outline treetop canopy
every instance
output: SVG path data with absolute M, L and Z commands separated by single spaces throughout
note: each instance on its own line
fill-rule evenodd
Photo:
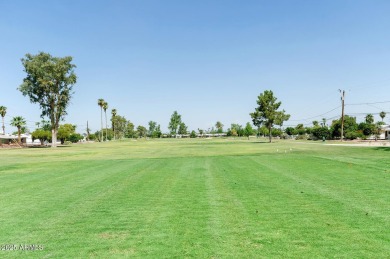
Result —
M 24 96 L 29 96 L 31 103 L 39 103 L 42 110 L 42 117 L 53 115 L 53 110 L 60 118 L 66 114 L 66 108 L 73 93 L 73 85 L 77 82 L 77 77 L 74 71 L 75 65 L 71 63 L 73 58 L 68 56 L 62 58 L 58 57 L 54 57 L 49 54 L 44 52 L 41 52 L 36 55 L 27 54 L 21 60 L 27 75 L 18 89 L 21 91 Z

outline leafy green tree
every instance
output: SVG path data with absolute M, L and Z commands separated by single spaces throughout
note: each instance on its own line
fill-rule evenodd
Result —
M 272 136 L 275 137 L 281 137 L 283 133 L 281 129 L 275 128 L 273 128 L 271 132 Z
M 40 121 L 42 122 L 38 122 L 36 123 L 37 127 L 38 128 L 46 131 L 50 131 L 51 130 L 51 126 L 50 121 L 42 120 Z
M 90 141 L 95 141 L 96 139 L 96 135 L 94 134 L 89 134 L 88 139 Z
M 151 121 L 149 121 L 148 126 L 149 124 L 148 135 L 149 137 L 153 137 L 153 134 L 157 126 L 157 122 Z
M 160 127 L 161 126 L 156 123 L 158 122 L 151 121 L 150 120 L 148 124 L 149 126 L 149 127 L 147 135 L 152 138 L 158 138 L 160 137 L 162 133 Z
M 258 96 L 258 100 L 257 101 L 258 107 L 255 108 L 255 112 L 250 113 L 254 125 L 259 127 L 265 125 L 268 129 L 269 138 L 269 142 L 273 141 L 272 140 L 272 129 L 275 122 L 279 124 L 285 120 L 282 120 L 288 116 L 285 113 L 285 111 L 278 111 L 279 107 L 280 109 L 281 102 L 277 102 L 277 98 L 273 94 L 272 90 L 266 90 Z
M 76 125 L 68 124 L 62 124 L 64 125 L 60 125 L 58 129 L 58 139 L 60 139 L 62 145 L 66 141 L 68 141 L 71 135 L 71 134 L 75 133 L 76 127 Z
M 43 146 L 45 141 L 50 141 L 51 137 L 51 132 L 47 130 L 41 129 L 43 128 L 39 128 L 32 132 L 32 136 L 33 142 L 36 138 L 37 139 L 41 142 L 41 146 L 42 144 Z
M 258 134 L 262 136 L 266 136 L 270 133 L 269 132 L 267 127 L 263 125 L 264 126 L 258 127 Z
M 19 116 L 15 116 L 17 117 L 13 117 L 10 124 L 12 126 L 17 127 L 18 131 L 18 143 L 21 144 L 21 128 L 25 126 L 26 125 L 26 121 L 23 117 Z
M 176 135 L 178 130 L 178 128 L 182 121 L 181 119 L 181 115 L 179 115 L 177 111 L 174 111 L 172 115 L 171 116 L 168 128 L 170 130 L 170 134 L 172 135 Z
M 66 110 L 73 94 L 73 86 L 76 84 L 77 78 L 74 72 L 75 65 L 71 63 L 73 58 L 69 56 L 61 58 L 57 57 L 53 57 L 47 53 L 41 52 L 36 55 L 26 54 L 22 61 L 27 76 L 23 80 L 23 84 L 18 88 L 24 96 L 29 96 L 31 102 L 39 104 L 42 111 L 41 117 L 47 116 L 50 118 L 52 134 L 52 147 L 56 147 L 57 137 L 57 131 L 61 120 L 67 114 Z
M 254 134 L 254 131 L 250 123 L 248 122 L 247 122 L 245 127 L 244 130 L 244 134 L 242 134 L 248 138 L 249 141 L 249 136 L 250 136 Z
M 297 134 L 300 135 L 304 135 L 306 132 L 306 130 L 303 124 L 298 124 L 295 129 Z
M 184 122 L 181 122 L 179 125 L 178 134 L 184 135 L 187 134 L 187 127 Z
M 326 127 L 314 127 L 312 130 L 311 134 L 316 138 L 319 139 L 324 139 L 322 138 L 328 139 L 330 135 L 330 132 L 328 128 Z
M 44 145 L 45 140 L 46 141 L 50 142 L 51 140 L 51 128 L 50 121 L 47 121 L 42 119 L 41 122 L 36 122 L 36 125 L 37 127 L 34 132 L 31 133 L 33 141 L 37 139 L 41 142 L 41 145 Z
M 81 134 L 77 133 L 73 133 L 69 135 L 68 141 L 69 141 L 73 143 L 76 143 L 83 139 L 83 136 Z
M 147 131 L 147 129 L 143 126 L 139 125 L 137 128 L 137 133 L 140 138 L 145 137 L 146 137 Z
M 115 129 L 113 134 L 118 138 L 123 138 L 126 134 L 128 121 L 127 120 L 124 116 L 116 115 L 116 116 L 111 118 L 113 124 Z
M 153 134 L 153 137 L 156 138 L 160 138 L 162 134 L 161 128 L 159 124 L 158 124 Z
M 76 130 L 76 125 L 68 124 L 62 124 L 64 125 L 60 125 L 58 132 L 59 139 L 60 139 L 62 144 L 64 144 L 66 140 L 67 141 L 74 143 L 77 143 L 78 141 L 83 139 L 83 136 L 80 134 L 75 132 Z
M 296 129 L 292 127 L 287 127 L 285 130 L 286 134 L 290 136 L 295 135 L 297 135 L 298 134 Z
M 5 129 L 4 118 L 7 112 L 7 107 L 3 106 L 0 106 L 0 114 L 2 118 L 2 124 L 3 136 L 5 133 Z
M 312 127 L 307 127 L 304 129 L 306 134 L 311 134 L 313 129 L 316 127 L 310 128 Z
M 190 138 L 196 138 L 196 133 L 193 129 L 190 134 Z
M 91 137 L 94 139 L 100 142 L 101 141 L 100 137 L 101 139 L 101 131 L 97 131 L 92 135 L 95 137 Z
M 313 123 L 313 127 L 319 127 L 319 122 L 316 120 L 315 120 L 311 123 Z
M 244 135 L 244 130 L 242 126 L 243 125 L 235 124 L 237 123 L 232 123 L 231 126 L 231 131 L 235 130 L 235 133 L 238 134 L 236 135 L 240 137 Z
M 284 122 L 289 120 L 290 116 L 290 115 L 285 113 L 285 110 L 283 110 L 281 111 L 276 113 L 275 122 L 274 124 L 279 126 L 282 127 Z
M 217 129 L 217 133 L 223 133 L 223 129 L 224 125 L 219 121 L 217 121 L 215 125 L 215 126 Z
M 382 121 L 383 123 L 383 121 L 386 116 L 386 112 L 383 111 L 379 113 L 380 118 L 381 116 Z
M 375 123 L 374 122 L 374 116 L 371 114 L 367 114 L 365 118 L 366 123 L 371 124 Z
M 349 131 L 345 133 L 345 138 L 351 140 L 353 140 L 359 138 L 363 136 L 363 134 L 362 134 L 357 131 Z
M 136 136 L 135 127 L 133 123 L 129 121 L 127 121 L 126 126 L 125 133 L 125 137 L 130 138 L 134 138 Z
M 358 135 L 356 134 L 358 129 L 358 124 L 356 123 L 356 119 L 357 118 L 346 115 L 344 117 L 344 132 L 347 133 L 351 133 L 348 135 L 352 137 L 349 139 L 353 138 Z M 340 119 L 332 121 L 331 129 L 330 130 L 332 138 L 341 137 L 341 117 Z M 348 140 L 347 134 L 345 136 Z
M 229 131 L 231 132 L 230 135 L 234 137 L 238 136 L 237 130 L 234 128 Z
M 376 125 L 365 122 L 360 122 L 358 126 L 358 130 L 360 130 L 363 134 L 363 135 L 367 137 L 368 136 L 370 136 L 374 134 L 375 132 L 375 126 Z

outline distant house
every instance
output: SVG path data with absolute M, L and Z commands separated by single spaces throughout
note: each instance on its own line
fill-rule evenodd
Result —
M 386 140 L 384 139 L 390 140 L 390 125 L 382 125 L 381 127 L 381 131 L 379 137 L 379 139 Z
M 14 135 L 4 134 L 6 135 L 0 135 L 0 143 L 6 145 L 17 144 L 18 140 L 18 136 Z M 27 136 L 22 135 L 21 138 L 21 140 L 22 144 L 26 144 L 27 140 Z

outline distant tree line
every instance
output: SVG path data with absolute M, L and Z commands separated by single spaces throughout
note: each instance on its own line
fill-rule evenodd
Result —
M 234 123 L 224 132 L 222 121 L 217 121 L 213 127 L 206 129 L 201 129 L 189 131 L 181 115 L 176 110 L 172 113 L 168 126 L 168 132 L 164 134 L 156 121 L 149 121 L 148 126 L 140 125 L 136 127 L 131 121 L 118 114 L 116 109 L 111 109 L 111 128 L 108 124 L 107 111 L 110 105 L 101 97 L 97 103 L 100 108 L 100 118 L 101 122 L 100 129 L 92 134 L 87 124 L 86 139 L 100 142 L 125 138 L 189 137 L 193 138 L 213 135 L 238 137 L 267 136 L 270 143 L 273 137 L 289 137 L 313 139 L 336 139 L 341 137 L 341 119 L 333 120 L 330 126 L 326 125 L 326 119 L 321 122 L 313 121 L 313 126 L 309 127 L 299 124 L 295 127 L 288 127 L 283 130 L 283 123 L 289 120 L 290 116 L 285 110 L 280 109 L 281 105 L 271 90 L 266 90 L 257 97 L 257 105 L 250 115 L 252 123 L 247 122 L 245 126 Z M 72 62 L 72 57 L 54 57 L 47 53 L 41 52 L 36 55 L 26 54 L 22 61 L 26 76 L 18 89 L 23 95 L 28 97 L 32 103 L 36 103 L 40 106 L 42 119 L 48 117 L 48 121 L 42 120 L 32 134 L 33 139 L 39 139 L 42 144 L 46 142 L 52 143 L 52 147 L 56 146 L 57 138 L 63 143 L 68 142 L 77 142 L 85 137 L 76 132 L 76 126 L 71 124 L 59 124 L 67 114 L 66 110 L 74 93 L 73 88 L 77 81 L 77 77 L 74 71 L 76 67 Z M 372 114 L 367 115 L 364 122 L 357 123 L 356 118 L 346 115 L 344 119 L 344 135 L 346 139 L 366 138 L 379 135 L 386 113 L 380 112 L 381 121 L 374 123 L 374 118 Z M 25 118 L 17 116 L 11 120 L 11 125 L 16 127 L 20 143 L 20 135 L 27 131 Z M 5 134 L 4 117 L 8 111 L 6 107 L 0 105 L 0 114 L 2 118 L 2 133 Z
M 304 124 L 299 124 L 295 127 L 287 127 L 284 132 L 289 136 L 294 136 L 295 138 L 306 139 L 341 139 L 341 118 L 332 121 L 330 127 L 326 123 L 326 119 L 324 118 L 321 123 L 317 121 L 312 121 L 312 126 L 304 127 Z M 382 120 L 374 123 L 374 116 L 371 114 L 367 114 L 364 121 L 359 123 L 356 121 L 356 117 L 345 115 L 344 118 L 344 138 L 351 140 L 359 138 L 360 139 L 366 139 L 370 137 L 377 139 L 381 132 L 381 126 L 385 124 L 383 121 L 387 113 L 381 111 L 380 116 Z

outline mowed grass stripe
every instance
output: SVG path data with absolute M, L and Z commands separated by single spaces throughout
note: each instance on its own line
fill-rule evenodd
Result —
M 90 224 L 78 226 L 78 222 L 91 217 L 98 221 L 103 219 L 99 212 L 115 213 L 121 210 L 121 201 L 111 196 L 115 196 L 128 185 L 136 184 L 138 177 L 149 177 L 144 172 L 154 164 L 148 163 L 140 164 L 140 161 L 125 162 L 119 163 L 115 161 L 110 162 L 104 161 L 104 166 L 88 168 L 88 164 L 80 164 L 80 170 L 69 172 L 69 177 L 65 178 L 63 173 L 54 174 L 47 178 L 50 184 L 46 185 L 43 180 L 39 185 L 33 183 L 30 188 L 24 188 L 25 194 L 16 196 L 12 199 L 2 200 L 3 215 L 7 215 L 7 208 L 16 208 L 20 211 L 12 211 L 11 215 L 18 215 L 14 217 L 8 217 L 2 226 L 7 227 L 1 232 L 7 235 L 2 236 L 2 243 L 14 242 L 31 243 L 39 242 L 46 245 L 46 251 L 60 251 L 59 247 L 66 249 L 77 251 L 77 248 L 87 248 L 87 239 L 80 232 L 80 228 L 84 231 Z M 93 224 L 93 228 L 99 228 L 99 224 Z M 109 206 L 111 209 L 104 210 L 104 206 Z M 113 215 L 109 214 L 108 219 Z
M 376 205 L 368 205 L 372 201 L 376 201 L 375 197 L 360 198 L 364 196 L 361 190 L 353 188 L 345 173 L 339 170 L 345 163 L 333 163 L 331 167 L 327 166 L 328 160 L 323 160 L 325 164 L 315 165 L 319 162 L 317 158 L 305 157 L 296 157 L 292 159 L 281 155 L 267 159 L 253 158 L 262 172 L 268 172 L 280 178 L 271 187 L 277 189 L 277 193 L 272 193 L 274 207 L 268 213 L 276 218 L 287 219 L 287 223 L 279 219 L 282 224 L 278 227 L 286 231 L 290 229 L 298 233 L 298 240 L 290 240 L 291 244 L 297 241 L 299 245 L 311 245 L 316 252 L 320 246 L 325 252 L 321 255 L 325 257 L 329 253 L 338 253 L 359 256 L 366 254 L 377 255 L 377 251 L 371 248 L 385 245 L 389 237 L 387 229 L 389 225 L 388 215 L 383 210 L 376 213 Z M 336 180 L 328 176 L 333 174 L 344 174 L 344 178 Z M 307 235 L 306 241 L 301 239 L 306 231 Z M 336 239 L 338 246 L 331 245 Z M 291 255 L 295 251 L 292 249 L 287 252 Z M 355 175 L 360 173 L 355 171 L 350 173 Z M 272 201 L 266 201 L 266 204 L 272 204 Z M 266 182 L 271 183 L 269 177 Z M 253 181 L 253 176 L 249 179 Z M 281 242 L 285 244 L 287 240 Z
M 207 223 L 207 214 L 208 208 L 207 199 L 205 199 L 204 171 L 198 163 L 202 161 L 198 159 L 179 158 L 175 159 L 168 159 L 163 162 L 163 166 L 155 177 L 164 179 L 164 184 L 155 184 L 154 188 L 154 200 L 150 202 L 143 202 L 139 205 L 143 207 L 146 214 L 139 217 L 146 219 L 138 226 L 143 226 L 143 230 L 135 240 L 129 240 L 134 244 L 136 255 L 143 257 L 147 256 L 152 257 L 158 255 L 160 257 L 183 256 L 191 254 L 196 255 L 196 251 L 202 252 L 207 244 L 207 234 L 203 232 Z

